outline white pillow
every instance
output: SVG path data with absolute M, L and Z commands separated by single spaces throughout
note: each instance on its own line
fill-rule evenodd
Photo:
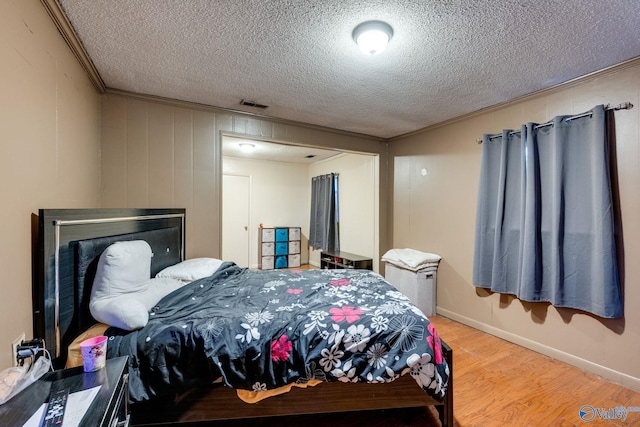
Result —
M 148 243 L 142 240 L 112 243 L 101 255 L 98 264 L 91 293 L 91 299 L 98 299 L 109 298 L 123 293 L 134 292 L 146 289 L 145 284 L 150 278 L 152 251 Z
M 148 243 L 141 240 L 136 241 L 118 242 L 111 245 L 101 254 L 91 292 L 89 308 L 92 315 L 97 321 L 126 330 L 134 330 L 144 327 L 148 321 L 148 311 L 165 295 L 183 285 L 181 281 L 169 279 L 161 280 L 150 279 L 150 271 L 152 252 Z
M 90 306 L 91 312 L 95 319 L 102 323 L 125 330 L 131 331 L 142 328 L 148 323 L 149 315 L 149 311 L 165 296 L 184 285 L 182 281 L 170 278 L 162 278 L 158 279 L 150 279 L 144 283 L 145 290 L 136 292 L 126 293 L 90 302 Z
M 155 277 L 158 278 L 173 278 L 187 282 L 210 276 L 219 268 L 223 261 L 215 258 L 192 258 L 166 268 L 159 272 Z
M 129 294 L 125 296 L 130 297 L 132 296 L 142 304 L 147 312 L 151 310 L 163 297 L 183 286 L 185 283 L 179 280 L 171 278 L 152 278 L 147 281 L 148 285 L 146 291 L 137 293 L 133 295 Z
M 128 331 L 132 331 L 144 327 L 148 322 L 148 311 L 140 301 L 128 297 L 124 295 L 116 297 L 97 301 L 90 304 L 90 309 L 93 316 L 99 322 Z

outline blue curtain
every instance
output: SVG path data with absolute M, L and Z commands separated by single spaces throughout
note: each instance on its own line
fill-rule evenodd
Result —
M 503 131 L 502 135 L 484 135 L 476 223 L 473 284 L 499 293 L 512 294 L 525 301 L 546 301 L 558 307 L 569 307 L 589 312 L 605 318 L 615 318 L 623 315 L 622 291 L 619 277 L 614 228 L 614 205 L 612 196 L 605 108 L 601 105 L 588 112 L 574 117 L 560 116 L 542 125 L 531 123 L 522 126 L 520 131 Z
M 339 230 L 338 174 L 332 173 L 325 175 L 312 177 L 311 210 L 309 244 L 312 248 L 333 251 L 340 251 Z

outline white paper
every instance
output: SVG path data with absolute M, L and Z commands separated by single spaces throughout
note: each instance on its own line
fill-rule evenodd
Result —
M 70 393 L 67 402 L 63 419 L 62 427 L 77 427 L 80 423 L 85 413 L 86 413 L 99 391 L 101 386 L 97 386 L 92 388 L 72 393 Z M 43 413 L 46 409 L 46 403 L 39 408 L 23 426 L 24 427 L 39 427 Z

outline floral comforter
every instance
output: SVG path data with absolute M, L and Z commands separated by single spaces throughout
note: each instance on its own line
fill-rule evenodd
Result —
M 378 274 L 367 270 L 289 270 L 257 271 L 239 268 L 234 263 L 226 263 L 212 276 L 192 282 L 165 297 L 151 310 L 149 324 L 138 331 L 126 332 L 111 328 L 106 334 L 111 336 L 108 347 L 108 358 L 129 355 L 130 397 L 132 401 L 145 401 L 193 386 L 211 383 L 220 378 L 230 387 L 259 391 L 277 388 L 290 383 L 304 383 L 310 380 L 383 383 L 392 381 L 402 375 L 410 374 L 424 391 L 440 401 L 446 392 L 449 371 L 436 330 L 422 312 Z

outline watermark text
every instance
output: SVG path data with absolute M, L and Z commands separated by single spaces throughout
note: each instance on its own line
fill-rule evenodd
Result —
M 597 419 L 600 420 L 620 420 L 625 422 L 630 412 L 640 412 L 640 406 L 630 406 L 628 407 L 620 406 L 608 408 L 600 408 L 589 405 L 585 405 L 580 408 L 579 413 L 580 419 L 586 422 L 590 422 Z

